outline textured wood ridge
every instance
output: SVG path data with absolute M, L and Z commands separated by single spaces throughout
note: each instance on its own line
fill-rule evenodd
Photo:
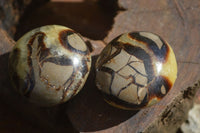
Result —
M 97 89 L 94 81 L 95 73 L 94 66 L 92 69 L 87 81 L 83 89 L 78 95 L 68 102 L 59 106 L 50 108 L 41 108 L 29 103 L 16 93 L 12 88 L 9 82 L 7 65 L 9 52 L 15 43 L 9 35 L 14 35 L 15 27 L 21 15 L 29 3 L 33 4 L 38 2 L 20 3 L 18 0 L 14 5 L 12 0 L 9 0 L 4 2 L 0 2 L 0 7 L 8 7 L 5 9 L 3 8 L 4 15 L 0 14 L 1 23 L 0 34 L 0 84 L 1 88 L 0 93 L 0 105 L 2 109 L 0 112 L 0 132 L 78 132 L 118 133 L 147 132 L 176 132 L 177 129 L 186 118 L 188 110 L 192 107 L 194 95 L 200 87 L 200 35 L 200 4 L 199 0 L 193 0 L 189 1 L 185 0 L 167 0 L 163 1 L 157 0 L 139 0 L 118 0 L 117 4 L 119 8 L 113 22 L 108 16 L 114 17 L 112 13 L 111 16 L 107 11 L 97 6 L 96 0 L 92 0 L 94 4 L 88 3 L 80 4 L 67 3 L 69 4 L 57 3 L 53 4 L 49 3 L 27 16 L 34 16 L 33 18 L 27 17 L 29 21 L 24 18 L 19 27 L 22 32 L 18 32 L 16 35 L 17 38 L 32 28 L 48 24 L 61 24 L 69 27 L 79 32 L 84 36 L 95 39 L 95 41 L 87 38 L 85 39 L 93 54 L 93 66 L 97 56 L 104 46 L 104 44 L 109 42 L 121 33 L 135 31 L 148 31 L 156 33 L 169 42 L 175 53 L 178 65 L 178 76 L 174 86 L 163 100 L 154 106 L 144 109 L 136 111 L 127 111 L 114 108 L 107 104 L 103 99 L 101 94 Z M 89 8 L 94 12 L 88 11 L 84 12 L 84 10 Z M 4 16 L 10 14 L 11 19 Z M 69 14 L 65 13 L 68 8 Z M 106 2 L 102 5 L 110 4 Z M 101 3 L 107 0 L 101 0 Z M 51 17 L 48 16 L 50 11 Z M 105 33 L 109 30 L 108 34 Z

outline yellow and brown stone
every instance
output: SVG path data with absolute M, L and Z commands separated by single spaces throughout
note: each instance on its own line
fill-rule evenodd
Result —
M 91 56 L 89 50 L 84 42 L 80 36 L 75 32 L 73 30 L 63 26 L 55 25 L 50 25 L 37 28 L 27 33 L 22 37 L 18 40 L 10 55 L 9 62 L 10 77 L 12 82 L 14 86 L 20 93 L 28 98 L 32 102 L 37 104 L 41 106 L 51 106 L 62 103 L 68 100 L 79 92 L 83 86 L 88 76 L 90 70 L 91 62 Z
M 177 65 L 174 53 L 172 49 L 168 43 L 159 37 L 159 36 L 149 32 L 134 32 L 130 33 L 123 34 L 116 38 L 107 45 L 102 52 L 98 58 L 96 64 L 96 82 L 97 86 L 101 92 L 103 92 L 106 101 L 112 105 L 124 109 L 138 109 L 152 105 L 156 103 L 165 96 L 172 87 L 176 79 L 177 75 Z

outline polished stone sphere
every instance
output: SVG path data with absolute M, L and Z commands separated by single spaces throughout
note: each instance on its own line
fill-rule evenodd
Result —
M 159 36 L 155 34 L 148 32 L 133 32 L 131 33 L 126 33 L 119 36 L 110 42 L 104 49 L 99 56 L 96 63 L 96 84 L 98 88 L 103 94 L 106 102 L 116 107 L 124 109 L 140 109 L 154 104 L 161 100 L 169 91 L 172 87 L 176 79 L 177 75 L 177 65 L 175 56 L 173 51 L 169 44 Z
M 74 96 L 80 91 L 84 84 L 88 76 L 90 70 L 91 62 L 91 56 L 89 50 L 87 46 L 84 42 L 80 35 L 71 29 L 63 26 L 55 25 L 49 25 L 47 26 L 39 27 L 27 33 L 19 39 L 10 54 L 9 60 L 9 64 L 10 78 L 13 85 L 20 94 L 24 96 L 32 102 L 38 105 L 43 106 L 51 106 L 59 104 L 67 101 Z

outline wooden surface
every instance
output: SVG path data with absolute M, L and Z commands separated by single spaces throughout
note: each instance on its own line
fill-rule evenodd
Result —
M 50 2 L 32 11 L 30 11 L 21 19 L 20 24 L 17 28 L 15 38 L 17 39 L 26 32 L 31 29 L 42 25 L 51 24 L 61 24 L 72 28 L 79 32 L 85 36 L 88 44 L 93 46 L 93 55 L 98 54 L 104 45 L 121 33 L 133 31 L 150 31 L 158 34 L 170 43 L 176 55 L 178 64 L 178 78 L 173 88 L 165 98 L 159 103 L 152 107 L 136 111 L 126 111 L 114 108 L 105 103 L 100 93 L 98 92 L 94 82 L 95 76 L 94 66 L 82 91 L 74 98 L 65 104 L 50 108 L 41 108 L 31 104 L 17 94 L 12 88 L 9 83 L 7 65 L 9 52 L 15 43 L 8 34 L 13 34 L 9 28 L 0 29 L 0 87 L 1 85 L 0 98 L 2 102 L 0 105 L 3 109 L 0 113 L 0 131 L 5 132 L 13 132 L 12 128 L 17 132 L 57 132 L 61 131 L 74 132 L 90 132 L 113 133 L 151 132 L 176 132 L 177 129 L 186 118 L 188 110 L 192 107 L 193 100 L 195 93 L 200 87 L 200 36 L 200 2 L 197 0 L 186 1 L 188 0 L 166 0 L 162 1 L 158 0 L 120 0 L 113 6 L 108 3 L 106 7 L 105 0 L 100 0 L 104 8 L 95 2 L 71 3 L 66 3 Z M 12 23 L 7 24 L 14 28 L 18 20 Z M 113 12 L 116 8 L 116 4 L 119 7 L 117 12 Z M 97 56 L 93 56 L 93 66 Z M 18 11 L 13 14 L 20 16 Z M 6 19 L 0 21 L 10 21 Z M 90 9 L 89 11 L 84 9 Z M 17 9 L 21 6 L 15 8 Z

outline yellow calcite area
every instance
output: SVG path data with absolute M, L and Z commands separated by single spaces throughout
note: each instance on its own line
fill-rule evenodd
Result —
M 177 64 L 176 60 L 175 55 L 170 45 L 168 43 L 169 49 L 169 53 L 167 58 L 165 62 L 162 63 L 161 68 L 157 68 L 157 69 L 161 69 L 161 72 L 160 70 L 159 75 L 161 75 L 167 77 L 168 79 L 172 84 L 172 85 L 174 84 L 177 77 Z
M 177 64 L 176 60 L 175 55 L 170 45 L 168 44 L 167 44 L 169 48 L 169 52 L 168 57 L 167 57 L 165 62 L 161 63 L 159 62 L 156 64 L 155 62 L 155 67 L 157 71 L 157 75 L 159 75 L 167 78 L 168 80 L 171 84 L 173 86 L 176 80 L 177 76 Z M 154 98 L 150 100 L 147 106 L 149 106 L 153 105 L 161 100 L 157 98 Z

